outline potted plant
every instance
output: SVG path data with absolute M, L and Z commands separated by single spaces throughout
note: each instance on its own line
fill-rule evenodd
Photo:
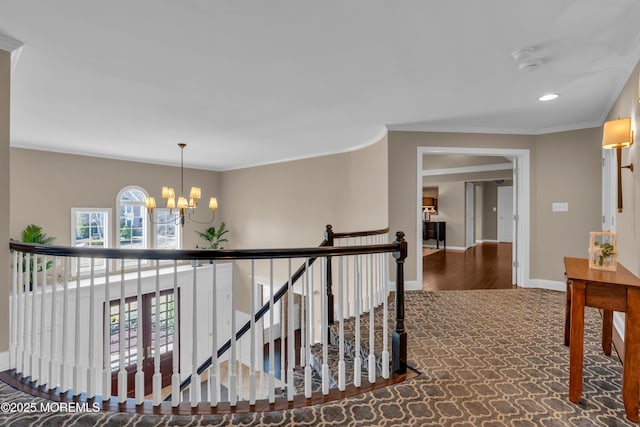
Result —
M 43 245 L 52 245 L 56 238 L 43 232 L 42 227 L 34 224 L 31 224 L 24 228 L 21 234 L 22 242 Z M 32 286 L 33 280 L 34 266 L 36 259 L 38 264 L 37 272 L 41 272 L 43 268 L 40 257 L 35 258 L 32 256 L 29 263 L 30 281 L 30 291 Z M 44 269 L 49 269 L 53 265 L 53 261 L 47 261 Z M 22 266 L 22 271 L 26 272 L 26 262 L 23 261 Z M 25 258 L 26 254 L 23 254 L 23 259 Z
M 226 227 L 226 225 L 223 221 L 218 228 L 214 226 L 209 227 L 206 231 L 196 231 L 199 237 L 200 237 L 207 242 L 207 246 L 203 247 L 205 249 L 225 249 L 221 244 L 229 241 L 223 237 L 229 231 Z

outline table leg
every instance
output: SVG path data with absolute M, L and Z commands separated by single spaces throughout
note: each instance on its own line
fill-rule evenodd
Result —
M 571 309 L 571 286 L 569 281 L 567 279 L 566 286 L 566 298 L 565 317 L 564 340 L 564 345 L 569 347 L 570 339 L 570 331 Z
M 581 397 L 582 385 L 583 363 L 584 316 L 585 300 L 585 282 L 573 279 L 571 287 L 571 312 L 570 335 L 570 377 L 569 400 L 574 403 L 579 403 Z
M 625 327 L 625 358 L 623 366 L 623 400 L 627 418 L 634 422 L 638 422 L 638 416 L 640 391 L 639 387 L 640 365 L 640 289 L 628 287 L 627 290 L 627 297 Z
M 609 310 L 603 310 L 603 318 L 602 341 L 602 349 L 604 354 L 611 357 L 612 351 L 612 341 L 613 319 L 613 311 Z

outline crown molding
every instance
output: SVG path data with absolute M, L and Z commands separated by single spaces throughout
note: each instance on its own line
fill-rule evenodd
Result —
M 0 34 L 0 50 L 4 50 L 8 52 L 12 52 L 16 50 L 21 48 L 24 44 L 20 41 L 16 40 L 4 35 Z
M 7 36 L 0 34 L 0 50 L 8 51 L 11 55 L 11 72 L 13 75 L 22 50 L 24 44 L 21 41 L 13 39 Z
M 598 119 L 593 121 L 581 122 L 558 126 L 534 129 L 528 128 L 505 128 L 458 126 L 452 125 L 450 126 L 432 125 L 425 123 L 395 124 L 386 126 L 389 131 L 424 132 L 455 133 L 497 134 L 530 135 L 540 135 L 599 127 L 604 123 Z

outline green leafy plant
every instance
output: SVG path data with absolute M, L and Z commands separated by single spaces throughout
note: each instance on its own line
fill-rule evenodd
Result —
M 52 245 L 56 238 L 43 232 L 42 227 L 34 224 L 30 224 L 22 230 L 21 236 L 22 242 L 43 245 Z M 37 260 L 38 267 L 36 271 L 40 272 L 44 269 L 40 257 L 31 257 L 29 262 L 30 282 L 31 284 L 33 281 L 34 266 Z M 53 261 L 47 261 L 45 268 L 48 269 L 53 265 Z M 26 262 L 22 262 L 24 273 L 27 267 Z M 26 254 L 24 254 L 22 259 L 26 258 Z
M 226 227 L 226 225 L 223 221 L 218 228 L 214 226 L 210 227 L 204 231 L 196 231 L 199 237 L 206 241 L 208 246 L 204 247 L 206 249 L 225 249 L 221 244 L 229 240 L 223 237 L 229 231 Z
M 597 255 L 598 257 L 598 262 L 599 266 L 603 266 L 604 262 L 604 260 L 614 255 L 615 255 L 614 246 L 610 243 L 604 243 L 600 244 L 597 242 L 595 242 L 595 246 L 598 246 L 601 250 L 599 254 Z

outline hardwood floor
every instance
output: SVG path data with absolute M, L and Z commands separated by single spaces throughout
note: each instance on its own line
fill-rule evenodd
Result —
M 511 289 L 511 274 L 512 245 L 508 243 L 483 243 L 465 251 L 440 251 L 427 256 L 423 257 L 423 290 L 433 291 L 439 290 L 503 289 Z

